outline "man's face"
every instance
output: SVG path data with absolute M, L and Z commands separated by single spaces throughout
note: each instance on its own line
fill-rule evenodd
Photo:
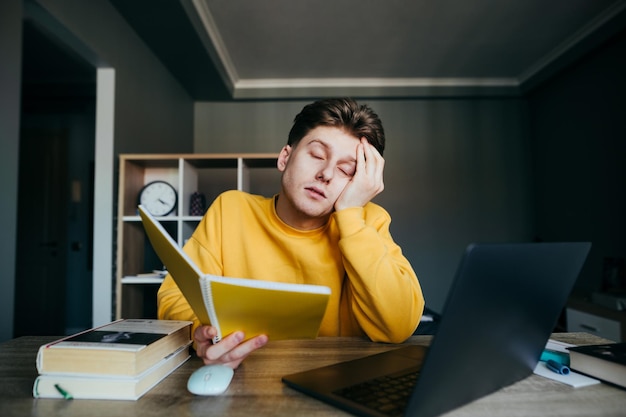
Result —
M 308 230 L 319 227 L 326 223 L 334 208 L 335 203 L 355 173 L 357 148 L 360 143 L 358 139 L 338 128 L 321 126 L 310 131 L 294 148 L 286 146 L 282 149 L 278 159 L 278 168 L 282 173 L 282 188 L 277 205 L 277 212 L 283 221 L 291 226 L 299 229 Z

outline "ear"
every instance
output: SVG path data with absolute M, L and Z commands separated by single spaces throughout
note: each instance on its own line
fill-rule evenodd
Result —
M 285 145 L 281 150 L 278 156 L 277 163 L 277 167 L 280 172 L 284 172 L 286 168 L 288 160 L 291 154 L 292 149 L 290 145 Z

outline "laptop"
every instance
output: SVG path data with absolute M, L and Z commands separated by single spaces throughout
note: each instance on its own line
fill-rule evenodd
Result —
M 362 416 L 410 416 L 427 417 L 436 416 L 461 406 L 523 379 L 532 373 L 554 328 L 591 247 L 591 243 L 523 243 L 519 244 L 472 244 L 466 249 L 446 301 L 439 326 L 430 347 L 409 345 L 379 354 L 284 376 L 281 380 L 288 386 L 354 414 Z M 405 388 L 404 397 L 379 406 L 371 403 L 384 390 L 370 386 L 375 382 L 390 379 L 409 379 L 409 388 Z

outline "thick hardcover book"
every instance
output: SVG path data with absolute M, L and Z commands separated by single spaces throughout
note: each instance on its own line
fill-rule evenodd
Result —
M 611 343 L 609 344 L 578 346 L 569 348 L 570 356 L 570 365 L 571 369 L 613 384 L 626 388 L 626 343 Z
M 221 337 L 238 330 L 244 331 L 247 338 L 266 333 L 271 340 L 286 339 L 313 338 L 317 336 L 331 293 L 330 288 L 325 286 L 274 282 L 253 279 L 222 277 L 202 273 L 196 265 L 174 241 L 160 223 L 139 205 L 139 212 L 145 229 L 153 247 L 189 303 L 200 322 L 214 326 L 218 332 L 215 342 L 219 341 Z
M 105 375 L 86 375 L 44 374 L 37 377 L 33 386 L 33 397 L 38 398 L 92 399 L 123 400 L 137 400 L 190 358 L 189 343 L 164 358 L 152 367 L 135 377 L 124 377 Z
M 123 319 L 58 340 L 40 347 L 37 357 L 37 369 L 40 374 L 60 373 L 65 374 L 91 374 L 125 376 L 136 376 L 144 372 L 178 349 L 191 341 L 191 322 L 181 321 L 138 319 Z

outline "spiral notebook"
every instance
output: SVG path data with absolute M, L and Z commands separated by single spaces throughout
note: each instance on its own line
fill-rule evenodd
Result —
M 219 333 L 213 342 L 218 342 L 222 337 L 239 330 L 244 331 L 247 338 L 266 333 L 271 340 L 313 338 L 317 336 L 330 297 L 331 289 L 325 286 L 277 282 L 244 278 L 223 277 L 203 273 L 171 237 L 158 221 L 140 205 L 139 212 L 145 229 L 152 246 L 192 308 L 200 322 L 213 325 Z

